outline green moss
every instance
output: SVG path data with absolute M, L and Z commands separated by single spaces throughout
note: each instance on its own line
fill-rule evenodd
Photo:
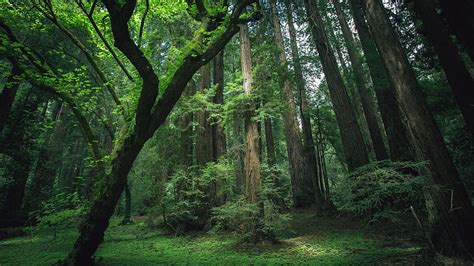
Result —
M 399 242 L 386 236 L 382 233 L 372 232 L 366 228 L 347 221 L 336 221 L 332 218 L 315 218 L 307 214 L 296 214 L 294 218 L 293 231 L 282 237 L 279 245 L 262 244 L 257 246 L 240 243 L 233 235 L 198 234 L 191 236 L 166 236 L 155 230 L 150 229 L 139 223 L 125 226 L 118 226 L 113 222 L 105 237 L 105 241 L 100 247 L 97 253 L 98 265 L 154 265 L 158 264 L 199 265 L 219 264 L 228 265 L 244 265 L 321 264 L 326 265 L 357 264 L 374 264 L 382 262 L 406 262 L 407 258 L 411 261 L 420 259 L 420 246 L 410 242 L 406 243 Z M 58 233 L 55 240 L 51 231 L 36 232 L 31 236 L 4 240 L 0 242 L 0 265 L 50 265 L 65 256 L 71 247 L 77 233 L 74 229 L 68 229 Z

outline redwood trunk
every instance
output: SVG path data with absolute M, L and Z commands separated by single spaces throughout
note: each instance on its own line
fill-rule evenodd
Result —
M 281 81 L 282 97 L 287 105 L 283 113 L 284 130 L 286 139 L 290 173 L 292 187 L 294 206 L 297 207 L 306 207 L 310 205 L 314 202 L 314 195 L 312 181 L 314 175 L 312 173 L 308 173 L 305 168 L 303 147 L 301 135 L 296 117 L 296 108 L 291 86 L 287 71 L 287 63 L 280 23 L 277 12 L 275 0 L 270 1 L 272 11 L 273 25 L 275 41 L 279 51 L 279 55 L 280 63 L 285 70 L 285 74 Z
M 434 47 L 438 55 L 442 67 L 445 73 L 469 131 L 474 137 L 474 81 L 469 71 L 466 67 L 462 59 L 458 53 L 457 48 L 450 37 L 447 29 L 436 12 L 434 4 L 431 0 L 415 0 L 415 7 L 417 12 L 420 16 L 424 26 L 424 32 Z
M 258 191 L 260 187 L 261 180 L 260 173 L 259 140 L 258 125 L 256 121 L 252 119 L 256 106 L 256 102 L 251 102 L 248 111 L 245 115 L 245 129 L 246 133 L 244 165 L 245 181 L 245 194 L 249 203 L 257 203 L 258 197 Z M 243 86 L 245 93 L 250 96 L 252 93 L 252 74 L 251 51 L 250 42 L 248 34 L 248 28 L 245 24 L 240 27 L 240 38 L 241 60 L 242 71 L 244 80 L 243 81 Z
M 313 138 L 311 121 L 308 106 L 307 94 L 305 86 L 305 81 L 303 75 L 297 42 L 296 31 L 293 22 L 293 12 L 291 2 L 287 0 L 285 2 L 286 6 L 287 20 L 289 31 L 293 65 L 299 99 L 299 109 L 303 132 L 303 152 L 305 157 L 307 174 L 310 176 L 313 184 L 313 190 L 314 194 L 316 211 L 319 212 L 321 208 L 321 202 L 322 198 L 320 193 L 321 189 L 320 185 L 321 175 L 319 175 L 320 170 L 318 167 L 318 160 L 316 154 L 315 143 Z
M 413 157 L 410 151 L 410 146 L 406 126 L 403 122 L 401 112 L 395 96 L 395 90 L 391 83 L 384 67 L 383 62 L 377 49 L 365 19 L 362 0 L 351 0 L 351 7 L 355 25 L 361 41 L 362 47 L 372 80 L 382 118 L 387 136 L 391 160 L 409 160 Z
M 372 143 L 377 160 L 384 160 L 388 158 L 388 154 L 386 150 L 381 129 L 377 117 L 375 105 L 372 95 L 366 84 L 362 63 L 359 52 L 357 49 L 355 41 L 351 31 L 338 1 L 340 0 L 332 0 L 343 35 L 350 59 L 356 85 L 361 101 L 365 118 L 366 119 Z
M 396 90 L 396 95 L 403 111 L 407 117 L 408 124 L 413 134 L 420 159 L 429 161 L 429 168 L 433 183 L 443 188 L 433 195 L 438 220 L 433 226 L 432 242 L 437 250 L 448 255 L 474 255 L 474 227 L 471 203 L 469 197 L 446 147 L 439 129 L 428 107 L 418 83 L 414 72 L 408 61 L 406 54 L 401 45 L 392 26 L 381 1 L 377 0 L 364 0 L 368 23 L 370 27 L 388 73 Z
M 351 106 L 349 97 L 341 76 L 337 67 L 336 61 L 325 32 L 323 29 L 323 25 L 319 9 L 314 1 L 304 0 L 305 5 L 313 38 L 317 48 L 325 76 L 328 84 L 331 100 L 335 110 L 336 118 L 341 135 L 344 153 L 347 165 L 350 171 L 354 170 L 358 167 L 365 165 L 369 162 L 368 156 L 357 119 Z

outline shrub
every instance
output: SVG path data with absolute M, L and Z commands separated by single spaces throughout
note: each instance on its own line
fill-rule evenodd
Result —
M 410 206 L 419 207 L 423 206 L 422 202 L 423 198 L 423 190 L 426 184 L 425 177 L 417 174 L 425 163 L 401 162 L 380 161 L 369 164 L 358 169 L 341 182 L 334 192 L 334 202 L 339 210 L 345 211 L 355 216 L 368 218 L 369 223 L 386 220 L 395 221 L 400 218 L 400 214 L 408 210 Z

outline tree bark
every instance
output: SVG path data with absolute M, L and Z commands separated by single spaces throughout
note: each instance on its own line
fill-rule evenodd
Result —
M 370 162 L 356 117 L 350 103 L 349 97 L 341 76 L 337 67 L 336 61 L 324 30 L 320 12 L 315 2 L 308 0 L 304 0 L 306 11 L 309 19 L 309 23 L 313 39 L 316 45 L 328 85 L 331 99 L 334 108 L 339 129 L 342 139 L 344 154 L 348 169 L 351 171 Z
M 396 95 L 403 111 L 407 115 L 408 124 L 414 136 L 415 144 L 421 158 L 429 162 L 428 166 L 434 184 L 441 186 L 440 190 L 433 195 L 434 204 L 437 211 L 438 221 L 433 226 L 432 241 L 437 251 L 450 255 L 474 255 L 474 229 L 472 208 L 468 194 L 460 178 L 443 140 L 441 133 L 430 111 L 417 81 L 413 70 L 391 24 L 381 1 L 377 0 L 364 0 L 368 23 L 383 60 L 386 69 L 396 90 Z
M 279 51 L 280 64 L 285 74 L 281 81 L 282 97 L 287 105 L 283 113 L 284 130 L 286 139 L 290 173 L 292 187 L 294 206 L 297 207 L 306 207 L 310 205 L 314 202 L 314 193 L 312 187 L 313 174 L 308 172 L 305 166 L 302 140 L 300 131 L 298 127 L 298 122 L 295 116 L 296 112 L 296 109 L 290 81 L 288 77 L 287 63 L 280 23 L 277 12 L 275 0 L 270 1 L 271 6 L 275 41 Z
M 224 130 L 222 126 L 222 121 L 218 121 L 214 119 L 211 126 L 212 148 L 212 160 L 216 162 L 225 154 L 226 148 L 226 142 Z M 214 66 L 214 70 L 213 74 L 214 80 L 214 84 L 216 87 L 216 91 L 213 99 L 213 103 L 221 105 L 224 103 L 223 91 L 224 89 L 224 51 L 221 51 L 213 60 Z M 225 201 L 225 195 L 223 191 L 223 185 L 224 185 L 222 180 L 216 180 L 211 183 L 210 194 L 210 203 L 211 207 L 215 207 L 223 205 Z
M 245 181 L 245 195 L 249 203 L 257 203 L 258 199 L 258 192 L 260 188 L 261 178 L 260 174 L 259 139 L 258 125 L 256 121 L 252 119 L 256 108 L 256 102 L 250 101 L 248 110 L 245 115 L 245 129 L 246 133 L 244 165 Z M 243 85 L 244 91 L 247 96 L 251 96 L 253 92 L 253 84 L 251 54 L 251 49 L 247 25 L 240 25 L 240 40 L 241 62 L 243 77 Z
M 135 126 L 126 131 L 120 138 L 122 144 L 117 147 L 111 162 L 111 171 L 104 181 L 105 183 L 101 192 L 92 204 L 80 227 L 80 235 L 76 241 L 73 249 L 63 263 L 67 265 L 89 265 L 93 263 L 92 257 L 102 240 L 110 218 L 127 181 L 127 176 L 137 156 L 144 144 L 164 122 L 183 92 L 186 86 L 196 71 L 216 56 L 239 30 L 238 24 L 247 23 L 249 19 L 256 18 L 255 14 L 243 20 L 241 15 L 255 0 L 242 0 L 235 5 L 231 14 L 227 14 L 227 10 L 220 16 L 202 18 L 201 25 L 203 32 L 197 33 L 193 41 L 197 46 L 184 55 L 182 63 L 176 70 L 167 85 L 162 95 L 158 98 L 159 80 L 149 61 L 132 39 L 129 32 L 128 23 L 136 7 L 136 1 L 127 1 L 123 4 L 113 0 L 103 0 L 109 13 L 115 44 L 125 55 L 135 67 L 143 81 L 135 118 L 136 122 Z M 207 38 L 208 34 L 216 29 L 220 24 L 224 28 L 216 34 L 215 38 Z
M 445 26 L 436 12 L 434 4 L 432 0 L 415 0 L 415 8 L 421 19 L 424 25 L 423 29 L 426 36 L 434 47 L 438 55 L 442 67 L 444 71 L 465 121 L 468 130 L 474 137 L 474 81 L 459 54 L 457 48 L 450 38 L 448 30 Z
M 216 85 L 216 93 L 214 97 L 213 102 L 216 104 L 222 105 L 224 102 L 224 94 L 223 96 L 224 88 L 224 51 L 222 51 L 213 59 L 214 65 L 214 85 Z M 222 125 L 222 121 L 213 121 L 212 129 L 213 139 L 213 159 L 218 160 L 221 156 L 225 154 L 226 148 L 226 141 L 225 136 L 224 129 Z
M 409 160 L 413 158 L 410 149 L 410 144 L 406 126 L 403 122 L 401 112 L 395 96 L 395 90 L 390 81 L 379 53 L 376 47 L 372 36 L 368 28 L 365 17 L 362 0 L 351 0 L 351 8 L 354 20 L 355 26 L 359 35 L 365 57 L 374 87 L 377 99 L 378 107 L 379 107 L 387 136 L 391 160 Z
M 201 106 L 200 110 L 196 112 L 197 127 L 196 146 L 196 159 L 198 165 L 203 166 L 208 162 L 212 161 L 213 157 L 213 141 L 210 122 L 208 112 L 204 109 L 208 106 Z M 209 64 L 204 66 L 200 68 L 201 79 L 200 84 L 198 89 L 201 93 L 205 93 L 205 91 L 211 87 L 210 72 L 210 68 Z
M 367 87 L 362 64 L 359 52 L 357 49 L 354 38 L 344 15 L 338 0 L 332 0 L 336 11 L 337 16 L 343 36 L 349 55 L 356 85 L 361 101 L 365 118 L 366 119 L 372 143 L 377 160 L 384 160 L 388 158 L 388 154 L 386 150 L 383 138 L 382 131 L 378 122 L 374 100 L 370 91 Z
M 321 175 L 319 175 L 320 169 L 318 169 L 318 163 L 316 154 L 315 143 L 313 138 L 311 121 L 310 117 L 306 90 L 305 85 L 297 43 L 296 30 L 293 23 L 293 12 L 291 2 L 287 0 L 285 2 L 286 7 L 287 21 L 289 29 L 290 43 L 292 54 L 292 60 L 299 99 L 299 108 L 303 132 L 303 151 L 306 163 L 307 174 L 310 176 L 313 184 L 314 200 L 317 214 L 319 213 L 322 205 L 321 188 L 319 184 L 321 179 Z

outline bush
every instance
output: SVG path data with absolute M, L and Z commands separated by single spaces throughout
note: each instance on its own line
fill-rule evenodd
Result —
M 39 211 L 32 215 L 35 215 L 38 221 L 38 226 L 41 228 L 61 228 L 72 227 L 77 225 L 81 218 L 85 213 L 86 209 L 77 192 L 69 194 L 63 193 L 58 194 L 51 199 L 44 203 Z
M 407 211 L 412 206 L 418 208 L 423 206 L 423 190 L 426 184 L 425 177 L 417 174 L 425 163 L 401 162 L 380 161 L 369 164 L 358 169 L 347 177 L 334 191 L 334 202 L 339 210 L 345 211 L 357 217 L 362 217 L 367 218 L 369 222 L 388 221 L 397 221 L 402 213 Z
M 178 170 L 169 180 L 166 184 L 157 207 L 157 212 L 161 214 L 165 224 L 176 232 L 179 233 L 192 229 L 202 229 L 210 217 L 209 195 L 208 191 L 210 186 L 213 182 L 220 182 L 224 185 L 222 194 L 227 195 L 232 188 L 224 184 L 230 184 L 229 179 L 233 179 L 234 169 L 232 164 L 226 161 L 222 161 L 218 163 L 208 163 L 204 168 L 193 168 Z

